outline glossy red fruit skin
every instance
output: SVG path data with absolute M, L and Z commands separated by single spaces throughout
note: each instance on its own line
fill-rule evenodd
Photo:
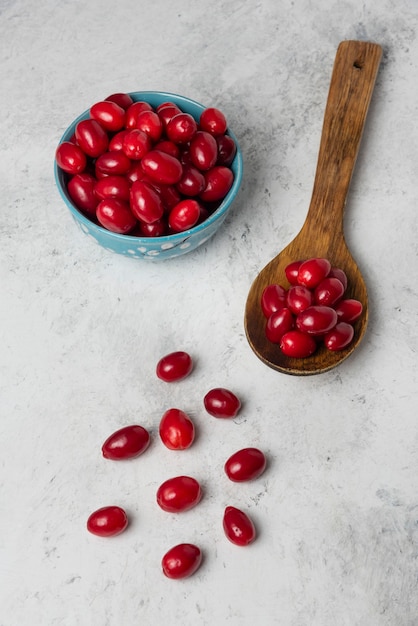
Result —
M 313 336 L 296 329 L 292 329 L 283 335 L 279 344 L 282 352 L 287 356 L 295 358 L 305 358 L 310 356 L 317 350 L 317 344 Z
M 146 183 L 151 184 L 149 180 L 144 173 L 141 166 L 141 161 L 137 160 L 133 160 L 130 168 L 126 175 L 126 177 L 130 185 L 137 181 L 148 182 Z M 156 190 L 152 184 L 155 191 Z
M 226 462 L 224 466 L 225 472 L 230 480 L 234 482 L 243 482 L 253 480 L 259 477 L 265 470 L 267 462 L 266 458 L 263 452 L 257 448 L 249 447 L 240 450 L 231 455 Z
M 157 108 L 157 112 L 163 124 L 163 128 L 166 129 L 167 125 L 174 116 L 182 112 L 180 108 L 176 105 L 172 103 L 170 105 L 168 102 L 166 106 L 162 106 Z
M 123 140 L 125 136 L 129 133 L 129 129 L 123 129 L 112 136 L 109 142 L 108 149 L 110 151 L 123 151 Z
M 228 167 L 215 165 L 215 166 L 205 172 L 205 187 L 199 196 L 204 202 L 215 202 L 223 199 L 228 193 L 233 183 L 234 177 L 232 170 Z
M 294 316 L 288 307 L 284 307 L 273 312 L 267 320 L 265 331 L 267 339 L 273 343 L 280 343 L 282 336 L 293 328 L 294 322 Z
M 332 267 L 327 277 L 331 277 L 336 278 L 341 281 L 344 287 L 344 290 L 346 290 L 348 285 L 348 281 L 346 273 L 340 268 L 336 267 Z
M 219 387 L 220 388 L 214 388 L 207 392 L 203 400 L 206 411 L 215 418 L 228 419 L 236 417 L 241 407 L 241 401 L 234 393 L 227 389 Z
M 331 264 L 329 260 L 325 258 L 315 257 L 307 260 L 301 263 L 298 272 L 298 283 L 312 289 L 317 286 L 321 280 L 323 280 L 329 273 L 331 269 Z
M 104 128 L 95 119 L 85 119 L 77 123 L 75 130 L 75 136 L 78 144 L 85 154 L 93 158 L 96 158 L 107 151 L 109 140 L 108 135 Z
M 193 368 L 193 361 L 191 356 L 187 352 L 181 351 L 176 351 L 166 355 L 159 360 L 156 367 L 156 373 L 157 377 L 165 382 L 174 382 L 182 380 L 190 374 Z
M 215 136 L 222 135 L 226 134 L 227 128 L 227 121 L 225 115 L 218 109 L 214 107 L 207 107 L 201 114 L 199 120 L 199 124 L 201 129 Z
M 90 118 L 97 120 L 106 131 L 116 132 L 122 129 L 125 123 L 125 111 L 123 107 L 114 102 L 107 100 L 95 103 L 90 109 Z
M 327 276 L 314 288 L 314 300 L 317 305 L 333 306 L 341 299 L 344 294 L 345 289 L 343 283 L 338 278 Z
M 269 284 L 263 291 L 261 298 L 261 307 L 264 315 L 268 318 L 273 313 L 278 310 L 283 308 L 286 304 L 287 296 L 287 290 L 279 284 Z
M 190 448 L 195 438 L 195 427 L 193 422 L 189 416 L 182 410 L 174 408 L 169 408 L 163 415 L 160 422 L 159 429 L 160 438 L 165 446 L 172 450 L 184 450 Z
M 114 102 L 117 104 L 125 110 L 127 110 L 132 103 L 133 105 L 133 100 L 131 96 L 129 94 L 125 93 L 121 93 L 117 92 L 119 93 L 114 93 L 110 95 L 104 100 Z
M 200 502 L 202 495 L 202 491 L 200 485 L 197 480 L 189 476 L 177 476 L 166 480 L 161 484 L 157 490 L 156 500 L 161 509 L 170 513 L 176 513 L 188 511 Z
M 175 185 L 158 185 L 154 183 L 155 188 L 159 194 L 163 203 L 165 214 L 169 214 L 172 209 L 178 204 L 179 204 L 182 198 Z
M 71 198 L 78 208 L 91 216 L 95 216 L 96 212 L 96 208 L 99 201 L 94 192 L 95 186 L 97 181 L 91 174 L 85 173 L 77 174 L 70 179 L 67 186 L 68 192 Z
M 144 158 L 151 148 L 152 142 L 149 136 L 141 130 L 136 128 L 131 128 L 127 133 L 123 135 L 122 145 L 122 149 L 125 155 L 130 159 L 139 161 Z
M 58 165 L 62 170 L 71 175 L 80 174 L 85 170 L 87 162 L 86 155 L 81 148 L 72 142 L 68 141 L 64 141 L 56 149 L 55 157 Z
M 166 134 L 169 140 L 177 144 L 185 144 L 191 141 L 197 130 L 197 125 L 195 120 L 190 114 L 181 112 L 172 117 L 166 126 Z
M 142 111 L 137 117 L 136 124 L 136 128 L 142 131 L 149 136 L 153 143 L 159 141 L 161 137 L 163 128 L 162 123 L 158 115 L 155 111 Z
M 174 107 L 178 108 L 176 104 L 174 102 L 170 101 L 165 101 L 157 105 L 156 110 L 158 114 L 162 109 L 164 109 L 168 107 Z
M 190 157 L 193 165 L 203 172 L 215 166 L 218 154 L 218 146 L 215 138 L 211 134 L 204 131 L 197 131 L 194 136 L 190 144 Z
M 149 184 L 141 180 L 137 180 L 132 183 L 130 190 L 130 207 L 132 212 L 138 220 L 151 224 L 156 221 L 160 220 L 164 214 L 164 207 L 160 196 L 154 188 Z
M 161 139 L 158 143 L 154 145 L 154 149 L 159 151 L 166 152 L 172 156 L 179 159 L 180 157 L 180 149 L 178 145 L 171 141 L 166 139 Z
M 168 216 L 168 224 L 170 229 L 174 232 L 183 232 L 192 228 L 197 224 L 200 216 L 200 206 L 198 202 L 191 198 L 182 200 L 171 209 Z
M 99 156 L 95 163 L 95 170 L 96 178 L 103 178 L 104 176 L 115 175 L 125 175 L 129 170 L 131 166 L 131 161 L 122 150 L 109 150 Z
M 139 222 L 139 232 L 140 236 L 149 237 L 158 237 L 163 236 L 167 234 L 167 225 L 164 219 L 161 219 L 156 221 L 151 224 L 148 224 L 144 222 Z
M 297 285 L 298 283 L 298 274 L 300 266 L 301 265 L 303 261 L 301 260 L 297 260 L 299 261 L 294 261 L 288 264 L 285 269 L 285 274 L 288 281 L 290 285 Z
M 193 166 L 189 165 L 187 166 L 183 166 L 183 172 L 182 177 L 177 184 L 177 188 L 180 193 L 186 196 L 190 196 L 191 197 L 199 195 L 203 190 L 206 184 L 204 174 Z
M 347 347 L 351 342 L 354 336 L 354 329 L 352 325 L 348 323 L 344 322 L 340 322 L 335 325 L 335 327 L 325 335 L 324 339 L 324 343 L 329 350 L 334 351 L 338 351 L 343 349 Z
M 224 512 L 223 521 L 223 527 L 226 537 L 234 544 L 240 546 L 247 546 L 255 540 L 256 536 L 256 530 L 254 524 L 248 515 L 239 509 L 231 506 L 227 506 Z
M 97 181 L 94 188 L 94 193 L 97 198 L 101 200 L 108 198 L 117 198 L 128 203 L 130 196 L 130 188 L 128 180 L 124 176 L 116 175 L 109 175 Z
M 152 111 L 152 106 L 148 103 L 144 101 L 131 102 L 133 103 L 126 109 L 125 128 L 128 129 L 136 129 L 137 118 L 140 113 L 144 111 Z
M 149 178 L 157 183 L 168 185 L 172 185 L 178 183 L 182 176 L 182 165 L 178 159 L 170 154 L 169 153 L 156 150 L 151 150 L 142 158 L 141 165 L 143 170 Z
M 313 335 L 323 335 L 332 329 L 336 324 L 338 319 L 336 311 L 332 307 L 319 305 L 312 305 L 299 314 L 296 319 L 296 326 L 301 331 Z
M 106 506 L 94 511 L 89 517 L 87 521 L 87 528 L 89 532 L 101 537 L 108 537 L 117 535 L 123 532 L 128 525 L 128 519 L 125 511 L 121 507 L 115 506 Z
M 292 285 L 287 292 L 286 303 L 288 308 L 296 315 L 302 312 L 306 309 L 313 304 L 314 300 L 313 294 L 311 290 L 307 287 L 302 285 Z
M 137 222 L 129 207 L 128 203 L 116 198 L 110 197 L 100 201 L 96 208 L 96 216 L 100 224 L 109 231 L 121 234 L 127 234 L 135 227 Z
M 216 137 L 217 144 L 218 148 L 218 154 L 216 164 L 219 165 L 230 166 L 234 160 L 237 150 L 236 145 L 233 139 L 228 135 L 221 135 Z
M 187 543 L 179 544 L 170 549 L 162 558 L 162 569 L 165 576 L 171 579 L 182 579 L 190 576 L 196 572 L 200 566 L 202 561 L 202 553 L 199 547 L 193 544 Z
M 150 441 L 150 434 L 145 428 L 140 425 L 128 425 L 116 431 L 106 439 L 102 446 L 102 453 L 104 458 L 112 460 L 122 460 L 131 459 L 139 456 L 149 447 Z
M 341 322 L 353 323 L 360 317 L 363 309 L 362 303 L 355 299 L 344 299 L 339 301 L 335 308 L 338 317 L 338 321 Z

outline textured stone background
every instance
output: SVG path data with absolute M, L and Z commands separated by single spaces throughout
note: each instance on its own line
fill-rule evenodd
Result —
M 159 624 L 189 626 L 414 626 L 418 625 L 417 352 L 417 137 L 418 1 L 281 0 L 139 1 L 0 0 L 1 167 L 0 270 L 0 626 L 126 626 Z M 112 92 L 143 90 L 171 91 L 223 109 L 243 149 L 245 166 L 243 188 L 221 233 L 196 252 L 161 265 L 123 258 L 98 247 L 75 227 L 53 184 L 53 156 L 62 132 L 77 115 Z M 346 239 L 368 282 L 371 314 L 368 332 L 359 350 L 339 368 L 318 377 L 292 378 L 267 369 L 252 353 L 243 334 L 243 310 L 254 275 L 300 230 L 309 204 L 326 98 L 336 48 L 342 39 L 371 39 L 383 45 L 383 58 L 347 206 Z M 150 450 L 136 462 L 114 465 L 100 458 L 100 444 L 114 429 L 131 422 L 144 423 L 155 436 Z M 191 473 L 201 480 L 205 495 L 200 505 L 183 516 L 168 516 L 155 506 L 155 490 L 163 479 L 179 473 Z M 158 420 L 169 405 L 183 408 L 195 418 L 199 434 L 194 448 L 180 456 L 163 449 L 157 437 Z M 198 542 L 206 555 L 200 571 L 187 581 L 174 582 L 163 578 L 159 564 L 163 552 L 179 541 Z M 232 485 L 221 469 L 229 454 L 246 445 L 260 446 L 269 457 L 269 469 L 254 484 Z M 87 534 L 84 525 L 89 512 L 109 502 L 124 506 L 133 519 L 128 532 L 107 542 Z M 220 519 L 227 503 L 249 510 L 260 533 L 252 547 L 240 550 L 224 538 Z M 166 386 L 153 376 L 157 358 L 174 349 L 187 349 L 197 361 L 193 376 L 175 386 Z M 235 420 L 221 423 L 203 414 L 202 397 L 213 385 L 231 387 L 243 400 L 243 410 Z

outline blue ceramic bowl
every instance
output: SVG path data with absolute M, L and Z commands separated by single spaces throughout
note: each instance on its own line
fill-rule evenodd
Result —
M 228 133 L 234 140 L 237 147 L 237 152 L 231 167 L 234 174 L 234 179 L 232 187 L 218 208 L 204 222 L 184 232 L 158 237 L 139 237 L 114 233 L 105 229 L 93 222 L 81 212 L 73 203 L 67 191 L 65 182 L 66 177 L 55 161 L 54 165 L 55 181 L 60 194 L 76 223 L 82 231 L 108 250 L 134 258 L 150 260 L 163 260 L 179 256 L 189 252 L 208 241 L 222 225 L 231 206 L 238 193 L 242 181 L 243 169 L 242 154 L 235 136 L 229 129 Z M 189 113 L 198 121 L 201 113 L 206 107 L 185 97 L 166 92 L 150 91 L 140 91 L 129 94 L 134 101 L 147 101 L 153 108 L 166 101 L 174 102 L 185 112 Z M 59 142 L 67 141 L 72 137 L 78 122 L 89 117 L 88 109 L 70 124 Z

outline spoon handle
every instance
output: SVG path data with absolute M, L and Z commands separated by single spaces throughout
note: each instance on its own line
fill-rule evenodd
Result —
M 336 54 L 325 112 L 312 197 L 305 225 L 311 237 L 319 235 L 323 238 L 326 233 L 333 237 L 343 235 L 343 215 L 348 191 L 358 152 L 370 102 L 381 58 L 382 50 L 378 44 L 360 41 L 343 41 L 339 46 Z

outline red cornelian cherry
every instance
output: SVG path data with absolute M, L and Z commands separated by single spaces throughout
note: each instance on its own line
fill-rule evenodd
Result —
M 116 431 L 108 437 L 102 446 L 102 454 L 106 459 L 117 460 L 131 459 L 140 455 L 147 449 L 150 443 L 150 434 L 143 426 L 134 424 L 126 426 Z
M 164 511 L 172 513 L 183 512 L 188 510 L 198 504 L 202 497 L 202 493 L 200 485 L 198 481 L 192 477 L 186 476 L 177 476 L 166 480 L 161 484 L 157 491 L 156 499 L 158 504 Z
M 159 429 L 160 438 L 165 446 L 172 450 L 183 450 L 189 448 L 193 443 L 195 436 L 195 427 L 193 422 L 189 416 L 182 410 L 174 408 L 169 408 L 163 415 L 160 422 Z
M 273 343 L 280 343 L 282 336 L 292 328 L 294 324 L 294 316 L 288 307 L 284 307 L 273 312 L 267 320 L 265 332 L 268 339 Z
M 285 274 L 287 279 L 290 284 L 291 285 L 295 285 L 299 284 L 298 281 L 298 275 L 299 269 L 303 261 L 299 260 L 300 261 L 294 261 L 287 265 L 285 269 Z
M 168 216 L 168 222 L 170 229 L 174 232 L 183 232 L 193 227 L 198 222 L 200 215 L 200 206 L 199 202 L 191 198 L 182 200 L 171 209 Z
M 195 573 L 200 566 L 202 561 L 202 553 L 199 547 L 193 544 L 187 543 L 183 543 L 173 547 L 162 557 L 162 568 L 164 575 L 171 579 L 182 579 L 190 576 Z
M 190 355 L 184 351 L 176 351 L 166 355 L 159 360 L 156 367 L 156 373 L 158 377 L 165 382 L 173 382 L 181 380 L 188 376 L 191 372 L 193 368 L 193 361 Z
M 174 235 L 196 227 L 209 218 L 229 192 L 234 182 L 233 163 L 239 148 L 228 132 L 226 118 L 222 112 L 212 107 L 203 109 L 199 119 L 195 110 L 191 115 L 169 100 L 153 107 L 146 101 L 134 101 L 132 95 L 125 93 L 115 93 L 91 106 L 86 117 L 77 122 L 73 135 L 68 141 L 61 142 L 56 150 L 56 165 L 66 173 L 68 194 L 76 207 L 88 218 L 110 231 L 136 237 L 158 237 Z M 111 193 L 110 185 L 98 186 L 99 200 L 112 199 L 110 205 L 101 205 L 98 216 L 96 209 L 99 203 L 91 192 L 98 182 L 111 176 L 120 176 L 117 196 Z M 129 210 L 136 220 L 114 202 L 113 198 L 129 202 Z M 93 179 L 80 178 L 81 173 Z
M 254 524 L 248 515 L 236 507 L 231 506 L 227 506 L 224 512 L 223 521 L 223 528 L 226 536 L 233 544 L 240 546 L 247 546 L 255 540 L 256 536 L 256 530 Z
M 313 304 L 314 298 L 312 291 L 307 287 L 303 285 L 292 285 L 287 292 L 286 303 L 288 307 L 295 315 L 300 313 Z
M 135 129 L 138 115 L 143 111 L 152 110 L 152 108 L 150 104 L 144 101 L 138 101 L 133 103 L 126 108 L 125 125 L 125 129 Z
M 337 278 L 328 276 L 321 281 L 315 288 L 314 295 L 315 304 L 319 305 L 334 306 L 342 297 L 345 290 L 343 283 Z
M 264 314 L 267 318 L 274 312 L 278 310 L 283 308 L 286 304 L 287 292 L 285 288 L 278 284 L 269 284 L 263 291 L 261 298 L 261 306 Z
M 361 302 L 355 299 L 343 299 L 345 300 L 340 300 L 335 308 L 339 321 L 343 322 L 352 323 L 358 319 L 361 315 L 363 307 Z
M 186 144 L 191 141 L 197 131 L 197 123 L 191 115 L 187 113 L 179 113 L 172 117 L 166 126 L 166 134 L 169 140 L 177 144 Z
M 354 334 L 354 329 L 352 325 L 348 323 L 344 322 L 340 322 L 335 325 L 335 327 L 326 334 L 324 338 L 324 342 L 327 348 L 332 351 L 336 351 L 341 350 L 346 347 L 350 344 L 353 338 Z
M 208 107 L 201 113 L 199 121 L 200 127 L 203 131 L 206 131 L 215 136 L 224 135 L 227 129 L 227 121 L 225 116 L 219 109 L 212 107 Z
M 108 537 L 118 535 L 124 531 L 128 525 L 128 518 L 126 513 L 120 506 L 106 506 L 94 511 L 89 517 L 87 521 L 87 528 L 89 532 L 101 537 Z
M 292 329 L 283 335 L 280 342 L 280 348 L 286 356 L 297 358 L 305 358 L 310 356 L 317 350 L 317 344 L 313 336 L 296 329 Z
M 279 345 L 279 349 L 287 356 L 294 358 L 307 358 L 316 352 L 318 346 L 322 345 L 331 350 L 341 350 L 350 344 L 354 336 L 354 323 L 361 316 L 363 308 L 362 303 L 354 299 L 343 297 L 349 284 L 344 269 L 332 266 L 328 259 L 320 257 L 294 261 L 288 264 L 284 270 L 289 286 L 272 284 L 267 286 L 262 293 L 260 305 L 266 319 L 265 333 L 268 341 Z M 285 293 L 285 304 L 281 302 Z
M 129 94 L 125 93 L 114 93 L 105 98 L 105 101 L 109 101 L 114 102 L 124 109 L 126 111 L 133 103 L 132 97 Z
M 113 132 L 119 131 L 124 127 L 125 121 L 125 111 L 121 106 L 114 102 L 107 100 L 95 103 L 90 109 L 90 117 L 98 122 L 105 130 Z
M 252 480 L 258 478 L 265 470 L 267 462 L 266 458 L 263 452 L 257 448 L 249 447 L 237 451 L 229 457 L 224 466 L 225 472 L 230 480 L 234 482 L 242 482 Z
M 328 275 L 331 269 L 331 264 L 326 258 L 311 258 L 301 263 L 298 272 L 298 283 L 310 288 L 316 287 L 322 279 Z
M 312 335 L 322 335 L 332 329 L 337 324 L 337 312 L 331 307 L 318 305 L 314 305 L 307 308 L 296 317 L 296 325 L 299 330 Z
M 348 281 L 347 276 L 344 271 L 340 268 L 336 267 L 332 267 L 327 277 L 331 277 L 336 278 L 341 281 L 344 287 L 344 290 L 346 290 L 348 285 Z
M 207 412 L 212 416 L 216 418 L 235 418 L 241 407 L 241 403 L 238 397 L 234 393 L 227 389 L 223 388 L 213 388 L 204 396 L 204 405 Z

